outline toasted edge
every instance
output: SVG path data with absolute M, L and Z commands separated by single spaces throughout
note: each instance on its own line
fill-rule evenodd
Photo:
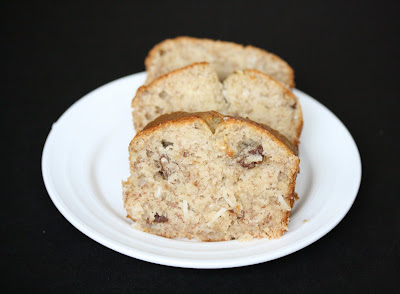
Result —
M 153 121 L 146 125 L 137 135 L 137 137 L 144 135 L 149 132 L 153 131 L 157 127 L 171 123 L 194 120 L 195 119 L 201 119 L 208 125 L 210 129 L 213 133 L 222 120 L 227 121 L 223 118 L 226 118 L 247 123 L 252 126 L 270 134 L 274 137 L 274 141 L 283 146 L 296 156 L 298 155 L 298 149 L 283 135 L 277 131 L 264 124 L 260 124 L 251 120 L 247 118 L 236 117 L 225 115 L 219 113 L 214 111 L 202 112 L 197 112 L 193 113 L 183 112 L 179 111 L 168 114 L 161 115 Z

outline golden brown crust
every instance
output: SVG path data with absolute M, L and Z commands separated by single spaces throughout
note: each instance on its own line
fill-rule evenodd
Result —
M 247 118 L 235 117 L 224 115 L 214 111 L 210 111 L 206 112 L 199 112 L 195 113 L 181 112 L 176 112 L 162 115 L 153 121 L 148 124 L 137 136 L 141 136 L 155 128 L 165 124 L 182 122 L 185 121 L 193 121 L 197 119 L 203 120 L 209 127 L 213 133 L 219 123 L 226 122 L 229 120 L 239 121 L 248 124 L 257 129 L 272 135 L 274 139 L 278 144 L 283 146 L 288 149 L 289 152 L 297 156 L 298 152 L 297 148 L 284 136 L 277 131 L 273 129 L 266 125 L 257 123 Z
M 294 71 L 292 67 L 284 60 L 275 54 L 272 53 L 260 48 L 249 45 L 244 45 L 232 42 L 226 41 L 216 40 L 205 38 L 198 38 L 186 36 L 177 36 L 179 37 L 167 39 L 155 45 L 149 52 L 145 60 L 145 64 L 146 72 L 151 67 L 152 61 L 156 55 L 160 52 L 165 44 L 169 42 L 186 42 L 203 43 L 201 44 L 207 43 L 211 45 L 216 44 L 222 44 L 227 45 L 241 49 L 257 51 L 262 54 L 268 56 L 277 61 L 281 62 L 286 65 L 289 72 L 290 80 L 289 84 L 287 86 L 291 88 L 295 88 L 294 75 Z
M 174 123 L 186 121 L 192 121 L 198 119 L 203 120 L 209 126 L 212 131 L 215 130 L 215 123 L 217 120 L 217 125 L 224 116 L 215 111 L 201 112 L 191 113 L 178 111 L 180 112 L 174 112 L 169 114 L 165 114 L 160 116 L 153 121 L 146 125 L 140 133 L 141 134 L 146 131 L 148 131 L 156 127 L 169 123 Z

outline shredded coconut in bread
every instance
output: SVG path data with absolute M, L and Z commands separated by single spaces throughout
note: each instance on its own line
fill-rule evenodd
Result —
M 224 116 L 216 112 L 194 113 L 177 112 L 159 117 L 135 136 L 129 147 L 131 176 L 123 183 L 124 204 L 128 217 L 135 221 L 138 229 L 169 238 L 194 238 L 201 241 L 248 240 L 255 238 L 279 238 L 288 228 L 289 217 L 294 201 L 294 190 L 299 161 L 297 150 L 291 143 L 268 127 L 246 119 Z

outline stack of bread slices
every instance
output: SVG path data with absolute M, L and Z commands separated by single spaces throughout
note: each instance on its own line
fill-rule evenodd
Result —
M 292 68 L 281 58 L 262 49 L 228 42 L 186 37 L 179 37 L 161 42 L 150 51 L 145 61 L 147 78 L 144 85 L 138 89 L 132 102 L 133 123 L 137 133 L 129 145 L 130 167 L 130 176 L 123 184 L 124 207 L 137 228 L 143 231 L 170 238 L 192 238 L 203 241 L 249 240 L 253 238 L 279 238 L 288 228 L 290 212 L 297 197 L 295 190 L 296 177 L 299 169 L 298 146 L 303 123 L 301 107 L 298 98 L 290 91 L 294 86 L 294 76 Z

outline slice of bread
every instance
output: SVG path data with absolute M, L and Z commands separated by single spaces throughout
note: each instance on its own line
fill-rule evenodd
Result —
M 153 47 L 148 54 L 145 63 L 147 74 L 146 85 L 158 77 L 171 71 L 191 64 L 197 62 L 209 62 L 214 69 L 216 70 L 221 81 L 236 70 L 256 69 L 269 75 L 278 81 L 290 88 L 295 87 L 294 78 L 294 71 L 284 60 L 277 56 L 262 49 L 251 46 L 245 46 L 231 42 L 219 41 L 208 39 L 201 39 L 189 37 L 179 37 L 172 39 L 167 39 Z
M 199 63 L 166 74 L 156 79 L 149 86 L 143 86 L 138 89 L 135 97 L 132 102 L 133 112 L 133 121 L 136 130 L 141 130 L 150 122 L 162 114 L 178 111 L 196 112 L 214 110 L 218 111 L 226 108 L 226 102 L 222 93 L 223 87 L 219 80 L 216 72 L 206 63 Z
M 133 121 L 136 130 L 140 130 L 148 123 L 160 115 L 177 111 L 184 111 L 193 112 L 214 110 L 228 115 L 246 117 L 258 122 L 266 124 L 282 133 L 297 147 L 303 123 L 300 103 L 294 94 L 280 83 L 267 75 L 256 70 L 237 71 L 231 74 L 221 83 L 214 69 L 207 63 L 197 63 L 171 72 L 156 79 L 150 85 L 139 88 L 132 102 L 133 112 Z
M 287 229 L 290 213 L 296 196 L 294 191 L 299 162 L 296 149 L 287 139 L 268 127 L 245 119 L 226 116 L 213 112 L 191 113 L 180 112 L 164 115 L 152 122 L 131 141 L 129 148 L 131 176 L 123 184 L 124 205 L 128 217 L 135 221 L 138 229 L 169 238 L 195 238 L 202 241 L 220 241 L 236 239 L 247 240 L 253 238 L 279 238 Z

